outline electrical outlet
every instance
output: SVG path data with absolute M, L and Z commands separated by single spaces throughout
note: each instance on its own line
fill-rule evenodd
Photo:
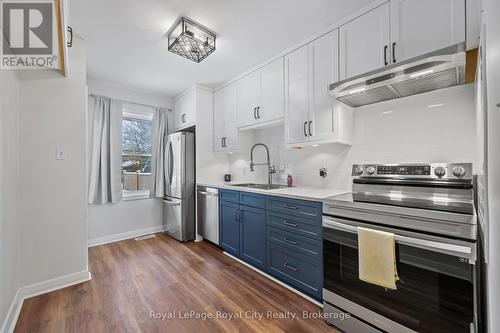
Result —
M 66 150 L 58 147 L 57 149 L 56 147 L 56 160 L 66 160 L 67 158 Z
M 319 174 L 322 178 L 326 178 L 327 176 L 327 169 L 325 168 L 320 168 L 319 173 Z

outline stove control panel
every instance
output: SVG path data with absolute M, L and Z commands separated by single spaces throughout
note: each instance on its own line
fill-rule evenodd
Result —
M 422 163 L 417 163 L 415 164 L 354 164 L 352 170 L 352 176 L 357 177 L 370 177 L 393 178 L 443 179 L 472 179 L 472 163 L 432 163 L 428 164 Z

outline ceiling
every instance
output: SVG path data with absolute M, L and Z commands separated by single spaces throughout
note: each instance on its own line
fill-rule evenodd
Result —
M 139 0 L 72 0 L 70 17 L 73 30 L 87 41 L 87 71 L 89 77 L 131 87 L 173 96 L 177 95 L 194 84 L 200 84 L 215 87 L 237 76 L 314 34 L 323 31 L 337 21 L 373 1 L 374 0 Z M 191 18 L 213 30 L 217 35 L 217 48 L 215 52 L 198 64 L 168 52 L 166 33 L 180 15 Z

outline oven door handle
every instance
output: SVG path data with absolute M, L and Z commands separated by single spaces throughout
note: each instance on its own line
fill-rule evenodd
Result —
M 395 241 L 401 244 L 412 246 L 436 252 L 440 252 L 445 251 L 452 252 L 460 255 L 464 255 L 468 257 L 474 255 L 472 247 L 453 244 L 445 243 L 422 239 L 410 237 L 394 234 Z M 335 229 L 357 234 L 357 227 L 339 222 L 323 217 L 323 226 L 329 228 Z

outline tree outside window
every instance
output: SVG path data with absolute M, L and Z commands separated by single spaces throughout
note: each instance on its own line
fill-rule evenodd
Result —
M 152 135 L 152 121 L 146 119 L 124 116 L 122 123 L 122 184 L 124 193 L 128 193 L 140 191 L 149 192 L 150 187 L 151 171 Z

